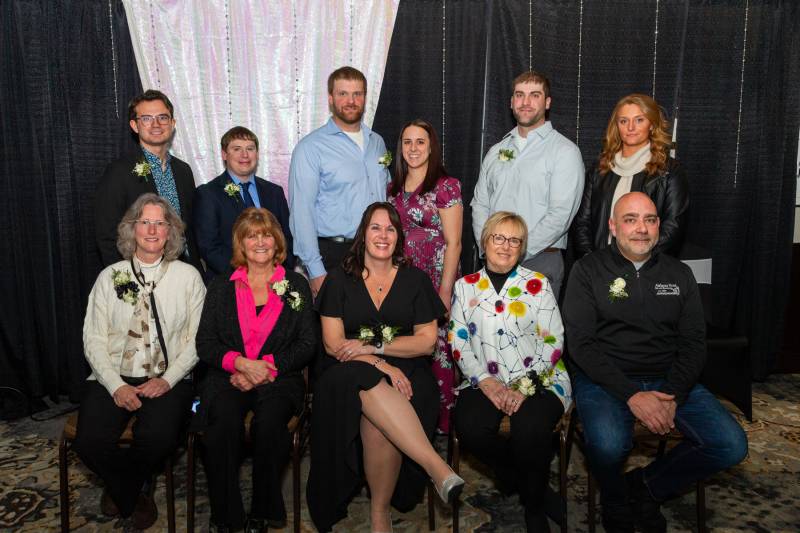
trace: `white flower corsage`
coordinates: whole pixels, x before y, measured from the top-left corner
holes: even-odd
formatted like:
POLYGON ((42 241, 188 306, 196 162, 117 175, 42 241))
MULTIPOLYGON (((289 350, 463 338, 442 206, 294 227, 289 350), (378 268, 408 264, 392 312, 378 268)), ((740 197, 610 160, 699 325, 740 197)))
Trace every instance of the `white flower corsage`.
POLYGON ((359 330, 359 334, 358 338, 365 346, 370 344, 379 348, 384 344, 391 344, 401 328, 394 326, 381 325, 375 326, 361 326, 359 330))
POLYGON ((226 185, 225 184, 224 190, 230 197, 234 197, 240 194, 241 190, 240 186, 232 182, 231 182, 226 185))
POLYGON ((534 396, 540 388, 546 388, 552 385, 553 381, 553 376, 555 371, 552 367, 539 373, 533 370, 531 370, 525 375, 517 379, 510 384, 510 388, 519 392, 526 397, 534 396))
POLYGON ((139 286, 132 280, 131 273, 126 270, 120 270, 112 269, 112 279, 114 288, 118 298, 124 302, 133 305, 137 304, 139 290, 139 286))
POLYGON ((302 295, 297 291, 291 290, 292 288, 287 279, 284 279, 272 284, 272 289, 275 294, 279 296, 295 311, 299 311, 303 308, 304 302, 302 295))
POLYGON ((626 281, 622 278, 618 276, 609 286, 609 299, 612 301, 620 300, 628 298, 629 296, 625 289, 626 287, 626 281))
POLYGON ((143 177, 147 182, 147 177, 151 172, 151 168, 148 162, 143 160, 134 165, 133 172, 136 176, 143 177))
POLYGON ((386 168, 388 168, 392 161, 393 160, 391 151, 387 151, 378 159, 378 163, 386 168))
POLYGON ((514 157, 514 150, 512 149, 500 149, 499 152, 498 159, 501 161, 506 162, 510 161, 515 158, 514 157))

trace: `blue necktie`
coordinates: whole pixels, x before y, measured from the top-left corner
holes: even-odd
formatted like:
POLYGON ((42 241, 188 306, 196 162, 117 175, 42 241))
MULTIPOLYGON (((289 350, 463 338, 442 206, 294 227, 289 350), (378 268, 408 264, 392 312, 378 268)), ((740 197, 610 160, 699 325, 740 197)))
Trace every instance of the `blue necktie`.
POLYGON ((251 207, 255 207, 255 204, 249 192, 249 182, 241 184, 243 200, 246 208, 251 207))

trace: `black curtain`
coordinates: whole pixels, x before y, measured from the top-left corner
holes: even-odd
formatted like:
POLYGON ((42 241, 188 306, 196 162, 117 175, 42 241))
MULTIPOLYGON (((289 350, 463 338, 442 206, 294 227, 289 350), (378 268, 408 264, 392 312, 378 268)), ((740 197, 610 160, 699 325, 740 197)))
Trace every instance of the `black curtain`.
POLYGON ((3 192, 0 196, 0 229, 4 237, 4 251, 0 256, 0 287, 3 303, 0 313, 0 364, 2 385, 20 388, 30 397, 55 396, 68 392, 73 400, 78 398, 88 369, 83 356, 81 333, 87 297, 101 266, 95 249, 92 210, 95 186, 106 164, 134 144, 127 125, 127 101, 141 90, 122 1, 92 2, 61 0, 6 0, 0 4, 0 143, 3 192))
POLYGON ((486 44, 484 17, 490 8, 484 0, 467 0, 443 4, 440 0, 400 1, 390 45, 381 93, 373 128, 383 136, 389 149, 398 157, 397 142, 402 126, 412 119, 423 118, 435 127, 444 146, 443 156, 448 173, 461 181, 465 205, 462 264, 471 266, 472 242, 471 219, 469 207, 482 158, 481 145, 483 86, 485 60, 483 52, 486 44))
MULTIPOLYGON (((450 44, 446 60, 446 129, 449 136, 460 135, 463 140, 454 154, 452 144, 447 147, 447 164, 462 181, 465 202, 470 202, 481 164, 475 148, 484 153, 515 125, 509 108, 512 78, 531 67, 546 74, 551 81, 552 103, 549 118, 557 130, 578 144, 588 167, 596 158, 612 107, 619 98, 633 91, 653 95, 672 119, 678 117, 677 159, 686 167, 692 187, 687 240, 709 250, 713 258, 714 321, 717 326, 743 332, 750 338, 753 376, 763 380, 774 364, 781 336, 783 313, 788 290, 794 202, 797 136, 800 123, 800 9, 794 0, 737 1, 662 0, 658 3, 633 0, 610 0, 605 2, 492 0, 466 2, 403 0, 397 17, 375 123, 380 132, 390 135, 404 122, 418 115, 418 102, 426 102, 425 112, 436 118, 441 115, 441 20, 445 4, 448 42, 464 39, 457 58, 459 85, 451 84, 450 44), (456 118, 467 131, 450 132, 451 117, 456 118), (742 62, 746 18, 747 36, 744 72, 742 62), (740 86, 742 90, 741 124, 739 128, 740 86), (465 105, 449 105, 461 96, 465 105)), ((464 270, 471 268, 472 225, 465 219, 464 270)))

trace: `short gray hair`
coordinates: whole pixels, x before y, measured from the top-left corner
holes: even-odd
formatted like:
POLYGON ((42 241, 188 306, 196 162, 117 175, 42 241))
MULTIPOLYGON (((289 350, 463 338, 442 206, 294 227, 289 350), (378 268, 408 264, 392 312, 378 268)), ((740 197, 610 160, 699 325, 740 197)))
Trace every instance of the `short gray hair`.
POLYGON ((141 216, 146 205, 155 205, 162 208, 165 220, 169 223, 169 230, 164 250, 164 258, 169 261, 177 259, 183 252, 185 247, 185 240, 184 233, 185 225, 169 202, 159 195, 152 193, 145 193, 138 197, 126 212, 118 226, 117 248, 124 259, 129 260, 134 256, 137 246, 135 236, 135 223, 141 216))

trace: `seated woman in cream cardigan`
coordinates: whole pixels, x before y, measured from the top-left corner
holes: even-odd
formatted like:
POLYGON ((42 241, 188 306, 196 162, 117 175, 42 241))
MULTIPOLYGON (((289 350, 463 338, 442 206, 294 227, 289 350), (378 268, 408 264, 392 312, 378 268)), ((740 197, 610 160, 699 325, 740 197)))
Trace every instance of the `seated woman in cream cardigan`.
POLYGON ((168 201, 156 194, 148 193, 139 197, 128 210, 119 224, 117 246, 124 259, 104 269, 99 275, 89 296, 83 334, 85 355, 92 370, 81 406, 74 449, 86 465, 105 482, 101 510, 105 515, 128 517, 136 529, 146 529, 156 521, 157 511, 152 499, 150 477, 166 456, 174 451, 184 418, 189 414, 193 393, 188 377, 197 360, 195 341, 206 289, 199 273, 193 266, 176 260, 184 250, 183 222, 168 201), (133 442, 129 448, 118 448, 117 440, 134 415, 133 442))

